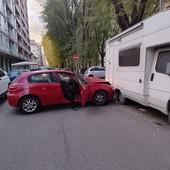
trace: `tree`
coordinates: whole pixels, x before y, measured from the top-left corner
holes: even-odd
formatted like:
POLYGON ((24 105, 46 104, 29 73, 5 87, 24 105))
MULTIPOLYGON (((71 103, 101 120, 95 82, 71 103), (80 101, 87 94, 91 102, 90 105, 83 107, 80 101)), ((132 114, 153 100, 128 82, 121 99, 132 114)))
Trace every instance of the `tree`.
POLYGON ((78 27, 76 34, 77 36, 76 42, 77 42, 76 48, 77 47, 79 55, 81 56, 81 64, 84 64, 85 66, 93 64, 98 65, 101 60, 101 65, 104 65, 105 47, 105 43, 106 39, 112 35, 112 29, 111 22, 112 18, 111 15, 112 15, 111 11, 112 7, 106 2, 94 0, 84 0, 83 2, 82 0, 78 27), (100 56, 100 61, 99 59, 100 56))
POLYGON ((135 1, 129 0, 109 0, 105 1, 101 0, 97 0, 95 4, 94 9, 95 14, 94 19, 91 23, 91 25, 93 25, 92 29, 95 34, 92 34, 92 41, 95 40, 94 45, 96 42, 96 47, 98 48, 98 52, 101 58, 101 63, 102 67, 104 65, 105 49, 105 43, 108 38, 113 36, 117 34, 118 32, 123 31, 135 24, 141 21, 142 19, 147 17, 158 11, 159 2, 155 0, 133 0, 135 1), (114 9, 110 6, 113 6, 110 4, 113 4, 114 9))
POLYGON ((44 54, 47 60, 49 65, 53 67, 59 67, 61 66, 60 51, 59 46, 57 44, 53 44, 49 37, 45 35, 44 35, 42 39, 42 44, 44 52, 44 54))
MULTIPOLYGON (((53 46, 56 45, 60 48, 60 54, 59 58, 62 66, 67 65, 71 67, 73 63, 72 59, 74 55, 79 55, 79 64, 84 64, 84 66, 90 65, 99 64, 99 56, 100 58, 101 65, 104 65, 105 49, 105 44, 107 39, 139 22, 143 19, 151 15, 158 10, 159 4, 159 0, 47 0, 44 5, 44 9, 42 13, 42 18, 45 24, 46 24, 47 34, 53 44, 53 46)), ((164 2, 167 1, 169 0, 164 0, 164 2)))
POLYGON ((78 24, 76 32, 76 44, 77 52, 80 57, 79 61, 81 65, 83 65, 82 64, 87 66, 88 60, 90 56, 88 56, 89 54, 86 50, 86 46, 88 34, 88 25, 89 23, 88 18, 91 14, 91 6, 92 0, 81 0, 80 3, 80 8, 78 16, 78 24))
POLYGON ((119 28, 117 24, 113 18, 113 14, 114 10, 112 5, 110 5, 110 3, 106 1, 104 2, 101 0, 99 0, 95 2, 93 6, 93 16, 89 18, 90 22, 89 31, 90 34, 89 39, 90 45, 89 47, 93 45, 97 50, 96 52, 97 57, 101 56, 100 57, 100 61, 102 66, 104 66, 105 49, 105 45, 106 41, 108 38, 113 36, 119 32, 119 28))
POLYGON ((158 11, 159 7, 159 1, 157 0, 111 0, 112 3, 114 7, 115 11, 116 19, 118 24, 122 31, 123 31, 130 27, 139 22, 143 19, 149 16, 158 11))
MULTIPOLYGON (((77 26, 77 20, 79 9, 79 1, 77 0, 62 0, 64 1, 58 0, 49 0, 44 4, 44 9, 42 13, 42 18, 44 22, 45 23, 46 23, 47 34, 53 42, 59 45, 61 50, 61 61, 65 61, 69 59, 70 57, 72 58, 75 53, 76 49, 74 46, 75 42, 75 34, 77 26)), ((65 62, 62 62, 62 66, 64 66, 65 62)))

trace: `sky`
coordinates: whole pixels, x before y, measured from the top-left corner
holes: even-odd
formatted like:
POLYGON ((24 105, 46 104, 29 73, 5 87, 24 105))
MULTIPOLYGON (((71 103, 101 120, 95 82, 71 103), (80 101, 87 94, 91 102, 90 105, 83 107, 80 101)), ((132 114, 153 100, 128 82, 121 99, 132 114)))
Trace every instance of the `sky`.
POLYGON ((43 29, 43 24, 40 19, 42 8, 38 1, 36 0, 27 0, 28 13, 29 25, 30 39, 32 39, 41 44, 41 41, 43 29))

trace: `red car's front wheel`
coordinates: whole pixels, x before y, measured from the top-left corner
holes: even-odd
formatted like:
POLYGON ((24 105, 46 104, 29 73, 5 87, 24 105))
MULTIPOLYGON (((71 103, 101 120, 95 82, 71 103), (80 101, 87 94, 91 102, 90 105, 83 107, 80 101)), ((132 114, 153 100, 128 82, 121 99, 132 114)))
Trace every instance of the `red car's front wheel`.
POLYGON ((108 100, 108 97, 106 92, 102 91, 98 91, 94 94, 93 101, 92 102, 96 105, 101 106, 106 104, 108 100))

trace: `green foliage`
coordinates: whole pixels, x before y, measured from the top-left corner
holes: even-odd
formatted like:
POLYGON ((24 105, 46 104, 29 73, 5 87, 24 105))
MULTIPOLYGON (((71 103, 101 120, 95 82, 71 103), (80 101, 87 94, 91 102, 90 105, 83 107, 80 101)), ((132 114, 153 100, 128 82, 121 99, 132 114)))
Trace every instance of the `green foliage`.
POLYGON ((61 63, 60 55, 60 51, 59 46, 55 43, 52 42, 48 36, 44 35, 42 39, 42 43, 41 43, 43 47, 44 53, 45 56, 47 60, 49 65, 53 67, 60 67, 61 63))
POLYGON ((79 10, 79 3, 78 1, 64 0, 48 0, 44 6, 44 10, 42 13, 42 18, 44 22, 45 23, 46 23, 47 34, 53 42, 54 43, 58 44, 60 47, 60 51, 62 58, 61 57, 61 62, 62 68, 65 64, 66 66, 66 61, 70 60, 76 52, 76 49, 74 45, 75 43, 75 35, 77 24, 77 18, 79 10))
MULTIPOLYGON (((53 53, 54 58, 57 65, 71 67, 73 66, 73 56, 78 54, 79 58, 79 65, 85 64, 83 66, 92 65, 97 65, 99 64, 104 65, 105 47, 105 43, 107 39, 126 29, 135 24, 139 22, 143 19, 151 15, 159 10, 159 0, 48 0, 43 4, 44 8, 42 15, 43 22, 46 24, 45 27, 47 31, 47 35, 51 42, 48 44, 51 44, 53 53)), ((50 57, 48 57, 49 62, 52 63, 50 57)), ((170 1, 166 0, 163 2, 170 1)))
MULTIPOLYGON (((159 8, 159 0, 109 0, 107 1, 111 1, 114 7, 114 12, 116 16, 116 20, 118 24, 122 31, 123 31, 128 28, 144 19, 145 18, 152 15, 153 13, 158 12, 159 8)), ((164 0, 163 3, 165 3, 170 0, 164 0)))

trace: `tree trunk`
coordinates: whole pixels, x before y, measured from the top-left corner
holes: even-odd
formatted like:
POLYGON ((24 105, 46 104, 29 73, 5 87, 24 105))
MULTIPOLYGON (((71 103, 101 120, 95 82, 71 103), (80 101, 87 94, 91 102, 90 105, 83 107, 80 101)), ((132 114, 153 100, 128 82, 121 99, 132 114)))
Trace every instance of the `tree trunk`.
POLYGON ((141 21, 143 18, 145 10, 148 0, 140 0, 140 2, 139 2, 135 0, 132 1, 133 6, 132 9, 131 14, 129 17, 125 11, 124 6, 122 2, 122 0, 112 0, 115 10, 115 13, 117 17, 117 22, 122 31, 123 31, 137 23, 141 21))
POLYGON ((113 4, 115 9, 115 13, 117 17, 117 20, 118 24, 123 32, 125 30, 129 27, 129 19, 124 9, 124 7, 122 1, 123 0, 113 0, 113 4))

